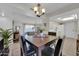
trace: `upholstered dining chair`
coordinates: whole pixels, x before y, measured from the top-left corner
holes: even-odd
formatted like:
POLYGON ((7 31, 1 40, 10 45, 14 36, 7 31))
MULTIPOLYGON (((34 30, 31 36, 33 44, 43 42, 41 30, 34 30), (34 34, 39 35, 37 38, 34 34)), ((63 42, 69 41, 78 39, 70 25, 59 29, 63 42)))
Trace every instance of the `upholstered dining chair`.
POLYGON ((2 55, 2 52, 4 47, 3 42, 4 41, 3 38, 0 42, 0 55, 2 55))
MULTIPOLYGON (((58 39, 57 43, 55 47, 55 49, 51 48, 50 46, 46 46, 42 51, 42 56, 60 56, 60 51, 63 39, 62 41, 62 39, 58 39)), ((62 53, 61 52, 61 54, 62 54, 62 53)))
POLYGON ((25 36, 21 36, 21 40, 22 44, 21 52, 26 56, 34 56, 34 55, 36 52, 32 46, 28 43, 24 37, 25 36), (27 47, 27 44, 29 44, 29 47, 27 47))

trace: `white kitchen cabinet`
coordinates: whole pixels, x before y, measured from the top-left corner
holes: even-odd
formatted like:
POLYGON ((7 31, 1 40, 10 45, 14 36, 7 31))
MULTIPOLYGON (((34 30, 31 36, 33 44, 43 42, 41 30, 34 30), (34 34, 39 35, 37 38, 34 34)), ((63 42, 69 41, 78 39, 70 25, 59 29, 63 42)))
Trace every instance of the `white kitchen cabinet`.
POLYGON ((64 36, 64 25, 62 24, 63 25, 58 25, 57 30, 57 37, 63 38, 64 36))
POLYGON ((56 32, 56 36, 59 37, 63 37, 64 35, 64 25, 60 25, 59 23, 55 22, 49 22, 49 32, 56 32))
POLYGON ((57 30, 58 23, 54 22, 49 22, 49 32, 56 32, 57 30))

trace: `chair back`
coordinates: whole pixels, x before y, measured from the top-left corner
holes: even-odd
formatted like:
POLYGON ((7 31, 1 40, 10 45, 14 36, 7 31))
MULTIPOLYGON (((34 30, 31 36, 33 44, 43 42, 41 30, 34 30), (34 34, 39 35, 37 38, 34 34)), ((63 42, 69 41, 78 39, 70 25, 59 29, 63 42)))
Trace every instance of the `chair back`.
POLYGON ((4 41, 3 38, 0 42, 0 49, 1 51, 4 47, 4 43, 3 45, 4 41))
POLYGON ((42 50, 42 56, 52 56, 53 52, 54 54, 54 49, 52 49, 52 48, 48 46, 46 47, 42 50))
POLYGON ((22 48, 24 55, 30 55, 32 54, 27 54, 30 52, 34 50, 32 46, 30 44, 25 38, 24 36, 21 36, 22 46, 22 48))
POLYGON ((61 39, 59 39, 56 45, 54 53, 54 56, 59 56, 60 51, 62 43, 63 40, 61 39))
POLYGON ((22 46, 22 50, 25 54, 25 51, 27 48, 25 41, 25 40, 24 36, 21 36, 21 42, 22 46))

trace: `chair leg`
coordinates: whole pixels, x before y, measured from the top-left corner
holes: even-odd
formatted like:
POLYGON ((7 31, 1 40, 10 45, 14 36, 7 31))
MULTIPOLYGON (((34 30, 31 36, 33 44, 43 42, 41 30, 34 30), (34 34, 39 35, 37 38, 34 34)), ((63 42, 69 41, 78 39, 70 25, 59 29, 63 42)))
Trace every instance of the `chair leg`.
POLYGON ((36 54, 33 54, 33 56, 36 56, 36 54))
POLYGON ((62 52, 61 51, 60 56, 62 56, 62 52))
POLYGON ((22 47, 21 49, 21 56, 23 56, 22 47))

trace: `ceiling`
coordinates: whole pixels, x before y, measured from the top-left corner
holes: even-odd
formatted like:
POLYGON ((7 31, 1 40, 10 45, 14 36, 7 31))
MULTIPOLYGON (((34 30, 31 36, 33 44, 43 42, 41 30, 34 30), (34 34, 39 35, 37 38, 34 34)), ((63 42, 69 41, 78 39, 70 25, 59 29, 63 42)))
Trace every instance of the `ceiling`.
POLYGON ((0 3, 0 15, 1 17, 3 12, 5 17, 9 17, 10 18, 18 21, 18 20, 26 22, 24 21, 27 20, 33 20, 31 21, 36 20, 40 19, 39 20, 43 19, 43 17, 48 17, 48 18, 64 13, 70 11, 74 9, 79 8, 79 4, 75 3, 74 4, 72 3, 73 4, 69 3, 41 3, 42 7, 46 9, 46 11, 45 15, 39 18, 40 17, 36 17, 36 16, 32 10, 30 9, 35 6, 36 6, 36 2, 35 4, 33 3, 0 3))

